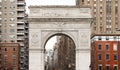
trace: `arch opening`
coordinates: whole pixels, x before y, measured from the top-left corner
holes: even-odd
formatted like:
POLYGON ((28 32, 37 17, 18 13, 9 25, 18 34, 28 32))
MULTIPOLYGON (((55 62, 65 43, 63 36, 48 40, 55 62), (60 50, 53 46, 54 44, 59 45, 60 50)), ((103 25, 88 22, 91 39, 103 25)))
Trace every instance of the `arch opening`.
POLYGON ((44 50, 45 56, 45 63, 44 67, 45 65, 45 70, 75 70, 76 68, 76 53, 75 49, 76 47, 74 42, 72 38, 65 34, 55 34, 51 36, 47 39, 47 40, 44 47, 46 49, 44 50))

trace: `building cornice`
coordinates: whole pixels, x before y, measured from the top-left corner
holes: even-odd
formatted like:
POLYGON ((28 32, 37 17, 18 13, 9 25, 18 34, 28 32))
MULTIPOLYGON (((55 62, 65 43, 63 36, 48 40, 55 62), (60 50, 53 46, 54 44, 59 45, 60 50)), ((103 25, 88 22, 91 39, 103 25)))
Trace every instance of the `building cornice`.
POLYGON ((86 5, 77 6, 73 5, 74 6, 64 5, 46 5, 48 6, 44 5, 46 6, 36 5, 31 5, 27 8, 92 8, 90 6, 86 5))
POLYGON ((120 34, 93 34, 92 36, 91 34, 91 39, 96 36, 120 36, 120 34))
POLYGON ((31 18, 29 17, 28 21, 31 22, 80 22, 84 21, 88 22, 91 21, 91 18, 31 18))

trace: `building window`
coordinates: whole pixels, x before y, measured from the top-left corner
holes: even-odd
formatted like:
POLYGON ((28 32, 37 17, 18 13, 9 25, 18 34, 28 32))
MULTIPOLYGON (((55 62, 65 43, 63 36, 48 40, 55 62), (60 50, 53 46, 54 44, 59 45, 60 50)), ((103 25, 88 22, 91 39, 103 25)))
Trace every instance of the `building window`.
MULTIPOLYGON (((109 40, 109 36, 106 36, 106 40, 109 40)), ((110 27, 111 29, 111 26, 107 26, 110 27)))
POLYGON ((14 66, 12 70, 16 70, 16 66, 15 68, 14 66))
POLYGON ((110 70, 110 65, 106 65, 106 70, 110 70))
POLYGON ((81 1, 84 2, 84 0, 81 1))
POLYGON ((5 67, 7 64, 7 60, 5 58, 4 63, 5 67))
POLYGON ((7 54, 5 54, 4 56, 5 60, 7 58, 7 54))
POLYGON ((114 43, 113 46, 113 50, 116 51, 117 51, 117 43, 114 43))
POLYGON ((4 8, 7 9, 6 5, 4 8))
POLYGON ((9 13, 12 15, 14 15, 16 13, 13 11, 9 13))
POLYGON ((12 5, 11 4, 10 8, 13 9, 16 7, 12 5))
POLYGON ((7 51, 7 48, 5 48, 5 51, 7 51))
POLYGON ((8 36, 12 39, 15 38, 15 35, 10 35, 8 36))
POLYGON ((94 7, 96 7, 96 4, 94 4, 94 7))
POLYGON ((100 65, 102 64, 98 65, 98 70, 102 70, 102 65, 100 65))
POLYGON ((7 21, 7 18, 4 18, 4 21, 7 21))
POLYGON ((10 32, 15 32, 15 29, 10 29, 10 32))
POLYGON ((110 59, 110 54, 106 54, 106 60, 109 61, 110 59))
POLYGON ((114 54, 114 60, 117 60, 118 59, 117 54, 114 54))
POLYGON ((15 21, 15 19, 14 18, 10 18, 10 21, 15 21))
POLYGON ((16 55, 14 53, 13 56, 14 60, 16 57, 16 55))
POLYGON ((102 50, 102 45, 100 43, 98 46, 98 50, 102 50))
POLYGON ((16 25, 14 24, 10 24, 9 23, 10 27, 14 27, 16 25))
MULTIPOLYGON (((103 29, 101 26, 100 29, 101 33, 103 29)), ((102 26, 102 23, 101 24, 102 26)))
POLYGON ((106 50, 110 50, 110 47, 107 43, 106 48, 106 50))
POLYGON ((101 40, 101 37, 98 37, 98 40, 101 40))
MULTIPOLYGON (((96 31, 96 27, 94 27, 95 32, 96 31)), ((96 24, 95 22, 94 24, 96 24)))
POLYGON ((98 54, 98 60, 102 60, 102 54, 98 54))
POLYGON ((115 41, 117 38, 116 36, 113 37, 115 41))
POLYGON ((116 65, 114 65, 114 69, 112 70, 118 70, 118 66, 116 65))
POLYGON ((16 60, 14 58, 13 60, 13 66, 17 65, 16 64, 16 60))
POLYGON ((13 51, 16 51, 15 47, 14 49, 13 47, 13 51))

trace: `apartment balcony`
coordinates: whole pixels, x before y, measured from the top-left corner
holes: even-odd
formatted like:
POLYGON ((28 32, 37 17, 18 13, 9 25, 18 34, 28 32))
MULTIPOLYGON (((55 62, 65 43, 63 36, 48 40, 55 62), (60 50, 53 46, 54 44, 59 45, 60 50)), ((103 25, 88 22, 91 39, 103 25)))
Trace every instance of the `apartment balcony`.
POLYGON ((24 70, 24 66, 23 63, 21 63, 20 68, 20 70, 24 70))
POLYGON ((28 33, 28 30, 25 30, 25 33, 28 33))
POLYGON ((25 23, 28 24, 28 19, 25 19, 25 23))
POLYGON ((24 35, 24 31, 19 31, 18 30, 17 35, 24 35))
POLYGON ((24 52, 24 48, 20 48, 22 49, 19 51, 24 52))
POLYGON ((18 6, 17 11, 25 11, 25 7, 19 7, 18 6))
POLYGON ((24 66, 19 68, 21 69, 19 70, 24 70, 24 66))
POLYGON ((20 46, 24 46, 24 44, 22 43, 20 43, 20 46))
POLYGON ((24 38, 22 37, 18 37, 17 40, 24 40, 24 38))
POLYGON ((109 25, 106 25, 106 28, 111 28, 113 26, 109 25))
POLYGON ((24 26, 18 26, 17 29, 24 29, 24 26))
POLYGON ((18 18, 17 23, 18 24, 24 24, 25 23, 24 20, 19 20, 18 18))
POLYGON ((28 63, 26 62, 23 64, 28 65, 28 63))
POLYGON ((25 26, 26 29, 28 29, 28 26, 25 26))
POLYGON ((17 17, 25 17, 24 13, 20 14, 17 14, 17 17))
POLYGON ((24 55, 20 55, 21 61, 23 61, 24 55))
POLYGON ((25 5, 25 1, 18 1, 17 5, 25 5))

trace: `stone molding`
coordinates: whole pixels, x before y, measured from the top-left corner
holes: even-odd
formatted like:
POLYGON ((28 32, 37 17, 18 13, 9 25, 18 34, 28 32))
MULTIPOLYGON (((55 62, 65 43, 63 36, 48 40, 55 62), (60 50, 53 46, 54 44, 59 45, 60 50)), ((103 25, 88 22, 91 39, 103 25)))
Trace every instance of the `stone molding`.
POLYGON ((89 18, 37 18, 29 17, 28 21, 29 19, 29 22, 83 22, 84 21, 89 22, 93 19, 89 18))

